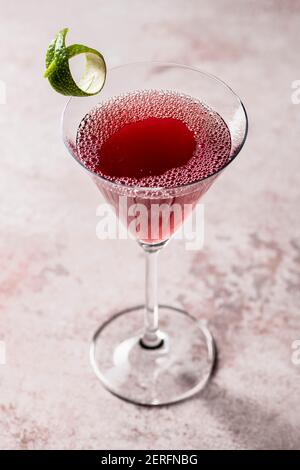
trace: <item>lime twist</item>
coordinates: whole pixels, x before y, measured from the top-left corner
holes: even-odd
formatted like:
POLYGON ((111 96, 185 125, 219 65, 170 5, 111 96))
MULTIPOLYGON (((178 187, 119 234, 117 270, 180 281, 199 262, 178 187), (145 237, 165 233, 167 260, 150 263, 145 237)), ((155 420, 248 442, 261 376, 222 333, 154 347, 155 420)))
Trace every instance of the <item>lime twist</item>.
POLYGON ((96 50, 86 46, 78 44, 71 45, 66 48, 65 40, 68 29, 66 28, 58 32, 56 36, 49 46, 46 55, 46 70, 43 76, 48 79, 52 87, 58 92, 64 95, 71 96, 90 96, 99 93, 104 84, 106 76, 106 65, 102 54, 96 50), (69 60, 80 54, 85 54, 86 63, 83 75, 77 85, 72 76, 69 65, 69 60))

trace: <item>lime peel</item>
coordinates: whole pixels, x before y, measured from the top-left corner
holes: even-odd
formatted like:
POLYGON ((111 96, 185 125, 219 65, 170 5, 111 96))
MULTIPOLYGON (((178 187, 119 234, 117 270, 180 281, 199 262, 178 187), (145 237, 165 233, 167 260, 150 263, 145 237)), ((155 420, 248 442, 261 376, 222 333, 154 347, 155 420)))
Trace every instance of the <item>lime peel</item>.
POLYGON ((43 76, 48 79, 52 87, 61 94, 69 96, 91 96, 100 92, 104 84, 106 76, 106 65, 103 57, 101 53, 94 49, 80 44, 76 44, 66 47, 65 40, 68 29, 66 28, 57 33, 56 37, 49 45, 46 55, 46 70, 43 76), (80 54, 84 54, 86 62, 83 75, 77 85, 72 76, 69 65, 69 60, 80 54))

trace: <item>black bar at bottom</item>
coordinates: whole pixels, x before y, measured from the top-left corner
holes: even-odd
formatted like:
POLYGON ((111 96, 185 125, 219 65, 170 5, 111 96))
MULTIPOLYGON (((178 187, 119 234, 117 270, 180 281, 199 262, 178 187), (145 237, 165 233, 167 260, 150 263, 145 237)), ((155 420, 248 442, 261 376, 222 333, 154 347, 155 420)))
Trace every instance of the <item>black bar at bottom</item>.
POLYGON ((274 460, 278 463, 287 464, 288 462, 297 463, 300 461, 298 452, 276 451, 221 451, 165 450, 113 450, 109 451, 105 450, 83 451, 78 450, 62 451, 57 450, 51 451, 47 450, 43 451, 4 451, 0 451, 0 464, 15 462, 35 464, 47 464, 66 463, 74 465, 82 465, 93 464, 100 468, 114 467, 118 465, 124 468, 137 468, 143 465, 150 467, 160 465, 164 467, 183 465, 202 465, 206 463, 214 463, 223 464, 229 462, 232 466, 242 464, 270 463, 274 460))

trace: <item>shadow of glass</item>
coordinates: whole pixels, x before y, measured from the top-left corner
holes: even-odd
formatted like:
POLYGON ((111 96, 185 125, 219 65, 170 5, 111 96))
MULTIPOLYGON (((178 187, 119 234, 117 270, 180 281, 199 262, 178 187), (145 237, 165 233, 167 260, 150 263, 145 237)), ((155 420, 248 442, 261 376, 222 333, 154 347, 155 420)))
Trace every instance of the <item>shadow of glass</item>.
POLYGON ((202 393, 201 397, 211 414, 223 427, 227 429, 233 440, 238 446, 246 449, 269 450, 298 450, 300 447, 300 427, 297 428, 276 411, 267 411, 256 401, 243 397, 237 396, 233 393, 213 383, 202 393))

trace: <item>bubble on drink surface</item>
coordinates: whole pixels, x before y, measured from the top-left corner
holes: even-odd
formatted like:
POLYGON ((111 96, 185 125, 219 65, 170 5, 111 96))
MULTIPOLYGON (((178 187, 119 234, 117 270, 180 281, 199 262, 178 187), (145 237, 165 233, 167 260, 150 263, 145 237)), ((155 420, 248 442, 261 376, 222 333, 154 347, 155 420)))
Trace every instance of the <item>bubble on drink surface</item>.
POLYGON ((86 168, 108 180, 130 186, 155 187, 161 187, 170 188, 193 183, 214 174, 225 166, 231 160, 231 139, 230 132, 226 124, 219 114, 201 102, 189 96, 171 91, 146 90, 134 92, 116 97, 95 107, 82 119, 77 132, 77 150, 79 158, 86 168), (196 144, 193 155, 185 165, 173 168, 160 175, 137 178, 131 177, 114 177, 102 173, 99 167, 99 159, 101 159, 101 147, 109 138, 127 124, 144 120, 151 117, 160 118, 172 118, 182 121, 193 134, 196 144))

